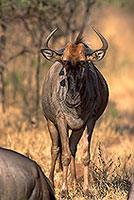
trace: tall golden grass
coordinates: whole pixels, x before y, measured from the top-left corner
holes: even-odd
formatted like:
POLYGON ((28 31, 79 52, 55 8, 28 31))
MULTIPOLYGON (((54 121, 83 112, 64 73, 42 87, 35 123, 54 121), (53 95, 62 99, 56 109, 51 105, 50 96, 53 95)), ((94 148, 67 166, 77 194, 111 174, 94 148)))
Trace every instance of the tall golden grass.
MULTIPOLYGON (((131 167, 133 162, 134 142, 134 138, 131 134, 130 130, 122 127, 123 119, 119 122, 119 118, 115 119, 108 117, 104 115, 100 122, 98 122, 95 128, 92 139, 91 144, 91 153, 90 174, 92 174, 91 185, 92 197, 99 199, 126 199, 127 194, 129 186, 130 172, 131 167)), ((21 153, 33 159, 40 165, 47 176, 49 175, 51 160, 51 142, 50 138, 45 122, 41 121, 37 129, 36 124, 29 125, 29 122, 25 121, 21 124, 22 129, 20 130, 14 127, 14 124, 17 119, 14 118, 22 115, 18 110, 11 110, 3 116, 3 127, 1 126, 0 132, 1 138, 0 145, 4 147, 12 149, 21 153)), ((82 167, 81 162, 80 151, 82 143, 82 138, 79 144, 77 153, 76 158, 76 162, 78 182, 78 189, 73 191, 70 179, 70 173, 68 174, 69 184, 69 194, 72 199, 85 199, 82 190, 82 184, 83 180, 82 175, 82 167)), ((60 173, 55 173, 55 189, 56 195, 59 200, 60 197, 60 190, 62 182, 62 172, 58 172, 60 173)))
MULTIPOLYGON (((134 30, 131 25, 132 17, 129 13, 121 9, 105 7, 106 8, 101 8, 92 13, 92 23, 95 23, 97 28, 102 32, 109 41, 109 50, 105 59, 99 65, 100 70, 107 79, 110 90, 110 102, 106 112, 97 123, 94 131, 91 143, 91 153, 90 174, 92 174, 91 183, 91 199, 112 199, 123 200, 127 198, 127 194, 130 183, 130 171, 132 164, 134 161, 134 124, 133 120, 134 112, 134 94, 133 90, 134 82, 134 67, 133 54, 134 50, 132 34, 134 30)), ((37 127, 34 120, 30 122, 24 118, 21 110, 14 105, 11 105, 4 115, 0 115, 0 146, 15 150, 35 160, 40 166, 48 177, 51 163, 51 141, 42 112, 40 115, 41 119, 37 127)), ((69 186, 69 194, 71 199, 85 199, 82 190, 82 166, 80 163, 81 158, 80 155, 80 150, 82 143, 82 138, 79 144, 76 157, 77 169, 77 175, 79 178, 78 189, 74 190, 71 185, 70 178, 70 173, 68 174, 69 186)), ((57 199, 61 199, 59 194, 62 182, 62 172, 55 173, 55 190, 57 199)), ((90 35, 93 40, 93 45, 97 45, 95 36, 90 35)), ((85 38, 89 38, 87 34, 85 38)))

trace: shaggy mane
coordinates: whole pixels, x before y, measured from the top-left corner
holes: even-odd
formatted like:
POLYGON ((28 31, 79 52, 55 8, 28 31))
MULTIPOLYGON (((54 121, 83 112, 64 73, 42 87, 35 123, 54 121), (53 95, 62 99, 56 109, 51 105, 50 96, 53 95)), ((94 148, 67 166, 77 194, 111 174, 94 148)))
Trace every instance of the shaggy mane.
POLYGON ((84 39, 83 41, 84 38, 83 35, 83 31, 82 29, 75 40, 75 43, 73 44, 78 45, 80 43, 84 43, 84 39))
POLYGON ((81 43, 87 48, 88 48, 90 47, 86 44, 85 44, 84 40, 83 31, 82 29, 75 40, 74 44, 77 45, 80 43, 81 43))

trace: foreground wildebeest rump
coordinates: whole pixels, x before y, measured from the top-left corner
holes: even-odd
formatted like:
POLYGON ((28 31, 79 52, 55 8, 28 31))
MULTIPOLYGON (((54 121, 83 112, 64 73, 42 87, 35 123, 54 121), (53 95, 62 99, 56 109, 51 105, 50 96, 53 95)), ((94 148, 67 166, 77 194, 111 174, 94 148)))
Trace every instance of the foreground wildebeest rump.
POLYGON ((127 200, 134 200, 134 181, 131 185, 130 189, 127 200))
POLYGON ((133 164, 131 171, 132 175, 131 176, 131 181, 130 179, 131 182, 130 191, 129 191, 127 200, 134 200, 134 166, 133 164))
POLYGON ((40 167, 37 163, 22 155, 14 151, 2 148, 0 148, 0 200, 55 200, 54 192, 52 187, 51 184, 47 178, 43 173, 40 167))
POLYGON ((47 123, 50 134, 52 141, 52 146, 51 153, 52 159, 50 175, 50 179, 54 184, 54 173, 55 165, 58 154, 62 152, 62 156, 61 158, 63 169, 63 175, 62 194, 66 195, 68 190, 67 183, 67 177, 68 167, 71 160, 71 173, 72 181, 76 184, 75 157, 77 145, 86 126, 87 128, 87 132, 84 132, 85 135, 83 143, 83 149, 81 149, 82 157, 82 162, 84 166, 84 184, 83 189, 85 194, 88 194, 89 190, 89 178, 88 171, 89 173, 90 150, 90 143, 91 137, 96 120, 101 116, 105 109, 108 101, 108 89, 106 81, 98 70, 92 62, 101 60, 104 56, 108 47, 108 44, 105 38, 97 31, 93 28, 96 33, 99 37, 102 43, 102 48, 95 50, 93 50, 86 45, 83 41, 81 31, 74 43, 68 43, 65 48, 59 50, 51 49, 48 45, 49 40, 57 30, 57 28, 46 38, 45 48, 41 49, 41 52, 46 59, 58 61, 53 64, 45 78, 43 86, 42 97, 42 104, 45 118, 47 119, 47 123), (71 135, 69 139, 69 130, 73 130, 72 131, 71 135))

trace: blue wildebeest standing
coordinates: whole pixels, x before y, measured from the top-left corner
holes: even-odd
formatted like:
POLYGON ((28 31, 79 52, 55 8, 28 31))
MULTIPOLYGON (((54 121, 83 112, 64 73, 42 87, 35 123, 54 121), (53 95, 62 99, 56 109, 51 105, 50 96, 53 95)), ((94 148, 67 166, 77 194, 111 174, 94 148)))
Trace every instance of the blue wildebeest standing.
POLYGON ((53 189, 50 182, 49 181, 42 171, 40 167, 37 163, 22 155, 14 151, 2 148, 0 148, 0 200, 56 200, 53 189))
POLYGON ((46 38, 45 48, 41 49, 41 52, 46 59, 58 61, 53 64, 45 78, 43 86, 42 97, 42 103, 44 114, 46 119, 52 142, 52 146, 51 153, 52 159, 50 175, 50 179, 54 184, 54 172, 56 160, 60 152, 62 152, 61 160, 63 168, 63 174, 62 195, 66 195, 68 190, 67 183, 67 175, 69 163, 71 166, 71 173, 72 181, 76 184, 75 157, 77 145, 86 126, 88 131, 83 133, 86 135, 84 137, 82 153, 82 162, 84 166, 84 184, 83 189, 86 196, 89 191, 89 178, 88 171, 89 173, 90 150, 90 143, 91 137, 94 127, 96 120, 101 116, 105 109, 108 101, 108 89, 106 81, 98 70, 92 62, 101 60, 104 56, 108 47, 108 44, 105 38, 97 31, 93 28, 96 33, 102 41, 102 48, 95 50, 93 50, 86 45, 83 41, 82 33, 81 31, 74 43, 68 43, 65 48, 59 50, 51 49, 48 45, 50 39, 57 30, 57 28, 46 38), (69 139, 69 130, 73 130, 69 139))

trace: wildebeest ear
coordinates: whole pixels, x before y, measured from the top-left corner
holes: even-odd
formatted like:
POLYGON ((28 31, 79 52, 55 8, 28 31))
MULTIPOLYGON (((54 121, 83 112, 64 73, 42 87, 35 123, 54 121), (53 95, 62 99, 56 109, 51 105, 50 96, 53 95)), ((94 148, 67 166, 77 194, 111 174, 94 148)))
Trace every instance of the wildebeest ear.
POLYGON ((58 54, 52 50, 50 49, 48 49, 44 48, 46 49, 41 49, 41 52, 44 57, 48 60, 52 60, 57 61, 55 60, 60 60, 61 55, 59 54, 58 54))
POLYGON ((49 60, 53 59, 54 55, 54 52, 48 49, 41 49, 41 52, 44 57, 49 60))
POLYGON ((98 50, 100 51, 93 52, 91 55, 87 56, 87 60, 90 61, 95 62, 99 61, 104 57, 105 53, 106 52, 102 50, 98 50))

